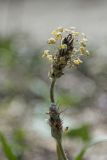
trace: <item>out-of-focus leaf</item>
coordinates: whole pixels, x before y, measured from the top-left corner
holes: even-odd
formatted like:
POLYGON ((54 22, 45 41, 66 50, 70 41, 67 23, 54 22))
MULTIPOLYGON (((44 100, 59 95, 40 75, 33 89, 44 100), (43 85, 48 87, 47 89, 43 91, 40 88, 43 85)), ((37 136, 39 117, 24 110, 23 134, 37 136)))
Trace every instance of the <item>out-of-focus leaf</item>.
POLYGON ((86 145, 74 159, 75 160, 83 160, 84 155, 86 151, 86 145))
POLYGON ((0 66, 13 67, 15 65, 17 56, 16 52, 13 50, 12 43, 13 43, 12 40, 13 42, 12 37, 7 37, 9 38, 4 38, 0 39, 0 66))
POLYGON ((19 160, 23 159, 24 150, 28 147, 28 146, 25 141, 25 138, 26 134, 24 130, 20 128, 19 128, 15 130, 14 129, 13 136, 13 142, 12 146, 13 150, 17 156, 17 159, 19 160))
POLYGON ((0 48, 4 48, 8 50, 10 50, 12 41, 12 39, 8 37, 9 38, 0 38, 0 48))
POLYGON ((65 93, 61 93, 60 96, 59 94, 57 100, 59 104, 66 106, 70 106, 79 104, 80 102, 80 98, 76 96, 74 96, 70 94, 65 93))
POLYGON ((2 148, 5 154, 8 159, 9 160, 17 160, 17 159, 10 146, 5 137, 1 132, 0 134, 0 141, 2 145, 2 148))
POLYGON ((77 128, 73 128, 69 130, 66 134, 67 137, 72 138, 80 138, 84 141, 89 141, 90 139, 90 126, 87 124, 85 124, 77 128))
POLYGON ((24 140, 26 135, 25 136, 26 132, 25 134, 24 130, 20 129, 16 129, 18 130, 15 130, 14 135, 14 140, 22 144, 24 140))
POLYGON ((74 159, 75 160, 83 160, 84 154, 86 153, 87 149, 97 144, 102 142, 106 142, 107 140, 107 136, 101 136, 103 137, 99 137, 95 138, 88 142, 88 144, 84 146, 80 152, 74 159))
POLYGON ((14 144, 15 142, 14 146, 16 146, 16 150, 17 150, 17 146, 19 150, 20 149, 22 152, 27 146, 26 142, 25 144, 25 139, 26 135, 25 131, 21 129, 17 129, 17 131, 16 129, 13 136, 14 140, 14 144))

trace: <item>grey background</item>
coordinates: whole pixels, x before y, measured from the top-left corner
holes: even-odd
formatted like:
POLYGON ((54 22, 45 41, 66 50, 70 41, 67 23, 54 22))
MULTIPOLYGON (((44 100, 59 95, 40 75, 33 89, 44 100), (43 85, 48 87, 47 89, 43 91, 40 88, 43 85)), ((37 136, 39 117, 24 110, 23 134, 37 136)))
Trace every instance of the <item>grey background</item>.
POLYGON ((86 33, 91 40, 93 39, 98 42, 102 39, 103 40, 106 36, 107 38, 107 32, 105 32, 107 27, 107 1, 105 0, 0 0, 0 33, 4 35, 8 35, 12 32, 21 31, 29 33, 33 38, 36 38, 39 43, 41 43, 49 37, 50 31, 58 26, 63 26, 67 27, 72 26, 76 26, 77 29, 86 33))

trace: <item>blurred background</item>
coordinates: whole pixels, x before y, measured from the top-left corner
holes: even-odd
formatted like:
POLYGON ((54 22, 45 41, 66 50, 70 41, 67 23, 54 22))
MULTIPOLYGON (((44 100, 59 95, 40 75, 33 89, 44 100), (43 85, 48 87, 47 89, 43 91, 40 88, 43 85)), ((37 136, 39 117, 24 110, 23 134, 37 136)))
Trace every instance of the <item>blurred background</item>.
MULTIPOLYGON (((88 38, 88 48, 90 52, 90 56, 85 59, 85 63, 81 64, 77 69, 67 70, 64 76, 60 79, 58 79, 56 86, 56 94, 57 103, 61 110, 65 110, 62 115, 64 127, 69 127, 69 131, 65 134, 63 142, 64 147, 71 157, 73 157, 79 152, 83 145, 87 143, 90 139, 94 137, 107 135, 107 53, 106 49, 107 43, 107 1, 105 0, 58 0, 0 0, 0 160, 7 160, 5 159, 18 160, 43 160, 47 159, 56 160, 55 143, 53 139, 51 138, 50 129, 47 122, 48 116, 46 113, 49 107, 49 88, 50 82, 48 78, 48 70, 50 66, 46 60, 41 58, 44 49, 47 49, 47 39, 50 38, 50 32, 57 27, 61 26, 68 27, 75 26, 80 31, 85 33, 88 38), (12 157, 12 152, 15 155, 12 157)), ((97 160, 95 159, 103 160, 107 159, 107 143, 102 143, 88 150, 85 156, 87 160, 97 160)))

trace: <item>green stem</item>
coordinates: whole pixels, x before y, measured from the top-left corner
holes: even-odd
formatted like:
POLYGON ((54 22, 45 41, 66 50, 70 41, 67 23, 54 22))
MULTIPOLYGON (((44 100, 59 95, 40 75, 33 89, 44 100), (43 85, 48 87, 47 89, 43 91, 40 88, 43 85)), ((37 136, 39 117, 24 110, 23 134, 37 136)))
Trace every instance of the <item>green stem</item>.
POLYGON ((59 147, 57 143, 56 142, 56 147, 58 160, 62 160, 62 155, 61 155, 59 147))
POLYGON ((65 154, 60 140, 57 140, 57 150, 58 158, 61 158, 59 159, 57 160, 68 160, 65 154))
POLYGON ((55 102, 54 97, 54 88, 56 80, 57 79, 52 79, 50 90, 50 99, 53 104, 55 102))

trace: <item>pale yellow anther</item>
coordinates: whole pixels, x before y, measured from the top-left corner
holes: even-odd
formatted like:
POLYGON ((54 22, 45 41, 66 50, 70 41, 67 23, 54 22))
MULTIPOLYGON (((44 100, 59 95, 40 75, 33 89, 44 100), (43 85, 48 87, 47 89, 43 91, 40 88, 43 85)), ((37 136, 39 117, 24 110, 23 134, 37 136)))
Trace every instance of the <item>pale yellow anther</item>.
POLYGON ((81 54, 85 54, 86 52, 86 48, 84 47, 80 47, 80 52, 81 54))
POLYGON ((53 60, 53 56, 51 55, 47 55, 48 60, 52 62, 53 60))
POLYGON ((66 32, 70 32, 71 30, 67 28, 64 28, 65 33, 66 32))
POLYGON ((58 26, 57 31, 62 32, 64 31, 64 28, 63 27, 59 27, 58 26))
POLYGON ((55 38, 52 38, 48 39, 48 44, 55 44, 56 42, 55 38))
POLYGON ((51 33, 52 35, 56 35, 57 33, 56 29, 55 31, 54 29, 51 33))
POLYGON ((48 56, 50 51, 48 50, 44 50, 44 52, 42 56, 43 57, 47 57, 48 56))
POLYGON ((80 32, 77 32, 73 31, 73 35, 75 36, 79 36, 80 34, 80 32))
POLYGON ((59 49, 67 49, 67 45, 65 44, 61 44, 59 47, 59 49))
POLYGON ((82 61, 78 58, 79 59, 76 59, 72 62, 76 65, 78 65, 82 63, 82 61))
POLYGON ((89 40, 86 38, 81 39, 84 41, 82 42, 87 42, 89 40))
POLYGON ((85 33, 81 33, 81 34, 84 38, 86 36, 85 33))
POLYGON ((86 49, 86 54, 89 55, 89 51, 87 50, 86 49))
POLYGON ((71 30, 75 30, 77 28, 73 26, 74 27, 70 27, 71 30))
POLYGON ((80 41, 80 47, 86 47, 86 42, 82 41, 80 41))
POLYGON ((55 35, 55 39, 58 40, 58 39, 62 39, 62 33, 61 32, 57 32, 55 35))

